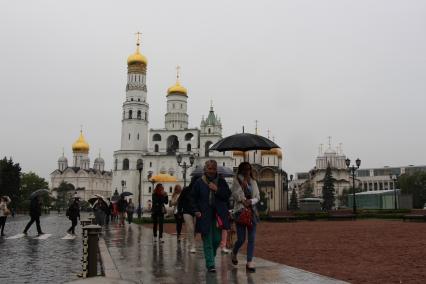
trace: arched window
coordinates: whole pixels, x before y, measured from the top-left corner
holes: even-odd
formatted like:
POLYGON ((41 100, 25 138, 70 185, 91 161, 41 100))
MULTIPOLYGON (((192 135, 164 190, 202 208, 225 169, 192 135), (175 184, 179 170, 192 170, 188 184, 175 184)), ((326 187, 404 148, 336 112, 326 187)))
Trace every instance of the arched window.
POLYGON ((141 112, 139 109, 137 112, 137 119, 141 119, 141 112))
POLYGON ((154 152, 159 152, 159 145, 157 144, 155 144, 154 148, 154 152))
POLYGON ((194 135, 192 133, 188 133, 186 134, 185 135, 185 141, 191 141, 193 139, 194 135))
POLYGON ((129 170, 129 161, 127 158, 123 160, 123 170, 129 170))
POLYGON ((161 135, 157 133, 158 134, 154 134, 153 137, 153 141, 161 141, 161 135))
POLYGON ((205 144, 205 157, 209 157, 209 149, 210 147, 213 143, 211 141, 207 141, 205 144))
POLYGON ((191 144, 187 144, 187 152, 190 152, 191 150, 191 144))
POLYGON ((179 144, 178 137, 176 135, 172 135, 167 138, 167 153, 170 154, 175 154, 179 148, 179 144))
POLYGON ((130 119, 132 119, 132 110, 129 110, 128 117, 130 119))
POLYGON ((211 130, 212 129, 208 128, 208 134, 211 134, 211 130))
POLYGON ((116 171, 118 168, 118 159, 115 159, 114 164, 114 170, 116 171))

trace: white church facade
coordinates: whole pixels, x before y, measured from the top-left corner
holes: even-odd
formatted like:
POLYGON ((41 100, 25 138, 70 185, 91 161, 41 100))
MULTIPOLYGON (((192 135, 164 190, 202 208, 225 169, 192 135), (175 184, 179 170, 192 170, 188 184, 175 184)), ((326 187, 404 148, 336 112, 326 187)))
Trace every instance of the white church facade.
POLYGON ((86 141, 81 130, 79 137, 72 146, 73 156, 72 166, 68 166, 68 160, 63 153, 61 157, 59 157, 57 169, 50 174, 51 182, 51 187, 53 196, 57 197, 57 188, 64 182, 69 184, 73 190, 66 193, 70 196, 74 196, 76 193, 82 200, 87 200, 91 198, 96 194, 108 197, 111 191, 112 177, 112 171, 105 171, 105 160, 99 155, 94 161, 93 167, 90 167, 89 151, 90 147, 86 141))

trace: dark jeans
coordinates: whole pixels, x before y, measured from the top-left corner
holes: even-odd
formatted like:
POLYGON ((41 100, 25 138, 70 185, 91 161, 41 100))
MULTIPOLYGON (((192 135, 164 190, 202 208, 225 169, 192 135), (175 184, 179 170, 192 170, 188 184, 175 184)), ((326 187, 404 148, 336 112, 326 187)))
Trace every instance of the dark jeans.
POLYGON ((128 211, 127 214, 128 224, 131 224, 133 220, 133 214, 134 212, 132 211, 128 211))
POLYGON ((27 232, 33 223, 36 222, 36 225, 38 234, 41 234, 42 232, 40 224, 40 216, 31 216, 31 220, 29 222, 26 226, 24 230, 24 233, 28 233, 27 232))
POLYGON ((72 231, 70 232, 73 234, 75 234, 75 228, 77 225, 77 218, 73 219, 71 219, 72 225, 67 231, 68 232, 72 231))
POLYGON ((153 233, 154 237, 157 237, 157 225, 159 225, 159 238, 162 238, 163 232, 164 214, 162 213, 154 213, 152 214, 153 226, 153 233))
POLYGON ((0 221, 1 235, 4 235, 4 229, 7 217, 8 216, 2 216, 1 218, 0 216, 0 221))
POLYGON ((179 237, 181 235, 183 220, 183 216, 180 214, 174 214, 176 224, 176 228, 177 236, 179 237))
POLYGON ((246 232, 248 232, 247 254, 247 262, 251 262, 253 258, 254 252, 255 239, 256 231, 256 223, 254 223, 251 229, 248 229, 247 226, 236 224, 237 234, 237 240, 234 245, 233 252, 236 255, 241 247, 244 243, 246 238, 246 232))

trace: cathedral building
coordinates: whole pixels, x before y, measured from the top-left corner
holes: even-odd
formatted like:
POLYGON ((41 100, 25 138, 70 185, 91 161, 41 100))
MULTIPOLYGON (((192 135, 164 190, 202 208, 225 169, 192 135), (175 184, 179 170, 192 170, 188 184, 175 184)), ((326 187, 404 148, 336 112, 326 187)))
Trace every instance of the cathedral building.
MULTIPOLYGON (((140 45, 138 40, 135 53, 129 56, 127 62, 127 82, 125 99, 122 106, 121 148, 113 153, 114 164, 112 176, 112 185, 111 192, 118 192, 127 191, 132 192, 134 201, 138 206, 139 188, 141 183, 141 205, 146 208, 151 199, 154 184, 149 179, 152 175, 167 174, 173 177, 173 182, 164 182, 166 192, 171 195, 175 184, 184 184, 183 170, 177 163, 176 155, 182 155, 184 161, 189 164, 189 158, 194 157, 194 165, 187 170, 187 185, 189 182, 190 174, 196 166, 203 166, 206 160, 213 159, 217 161, 218 165, 236 169, 240 162, 244 160, 243 153, 236 151, 222 153, 208 150, 211 146, 222 138, 222 123, 211 104, 208 114, 202 118, 199 128, 190 126, 188 112, 188 90, 181 84, 178 70, 175 84, 168 88, 165 96, 167 111, 164 117, 164 126, 160 128, 149 128, 149 109, 147 87, 147 59, 140 51, 140 45), (137 164, 144 166, 138 170, 137 164)), ((246 160, 254 164, 255 174, 259 179, 260 188, 267 194, 269 210, 285 210, 287 202, 287 195, 284 191, 282 163, 282 152, 277 149, 270 151, 251 151, 246 153, 246 160)))
POLYGON ((73 158, 72 166, 68 166, 68 160, 63 153, 61 157, 59 157, 57 169, 50 174, 52 192, 55 197, 57 196, 57 188, 64 182, 70 185, 73 190, 67 193, 70 197, 76 194, 83 200, 87 200, 94 196, 94 194, 99 194, 103 196, 109 196, 111 191, 112 175, 112 171, 105 171, 105 164, 104 159, 99 156, 94 160, 93 168, 90 167, 89 151, 90 147, 86 141, 81 130, 79 137, 72 146, 73 158))

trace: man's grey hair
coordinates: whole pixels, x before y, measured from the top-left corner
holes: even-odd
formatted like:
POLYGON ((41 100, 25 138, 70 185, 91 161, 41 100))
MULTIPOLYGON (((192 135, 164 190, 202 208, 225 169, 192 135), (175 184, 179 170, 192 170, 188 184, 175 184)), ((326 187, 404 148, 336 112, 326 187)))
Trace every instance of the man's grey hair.
POLYGON ((217 169, 217 162, 215 160, 211 159, 209 161, 208 159, 205 163, 204 167, 204 171, 206 170, 208 166, 212 165, 216 167, 217 169))

